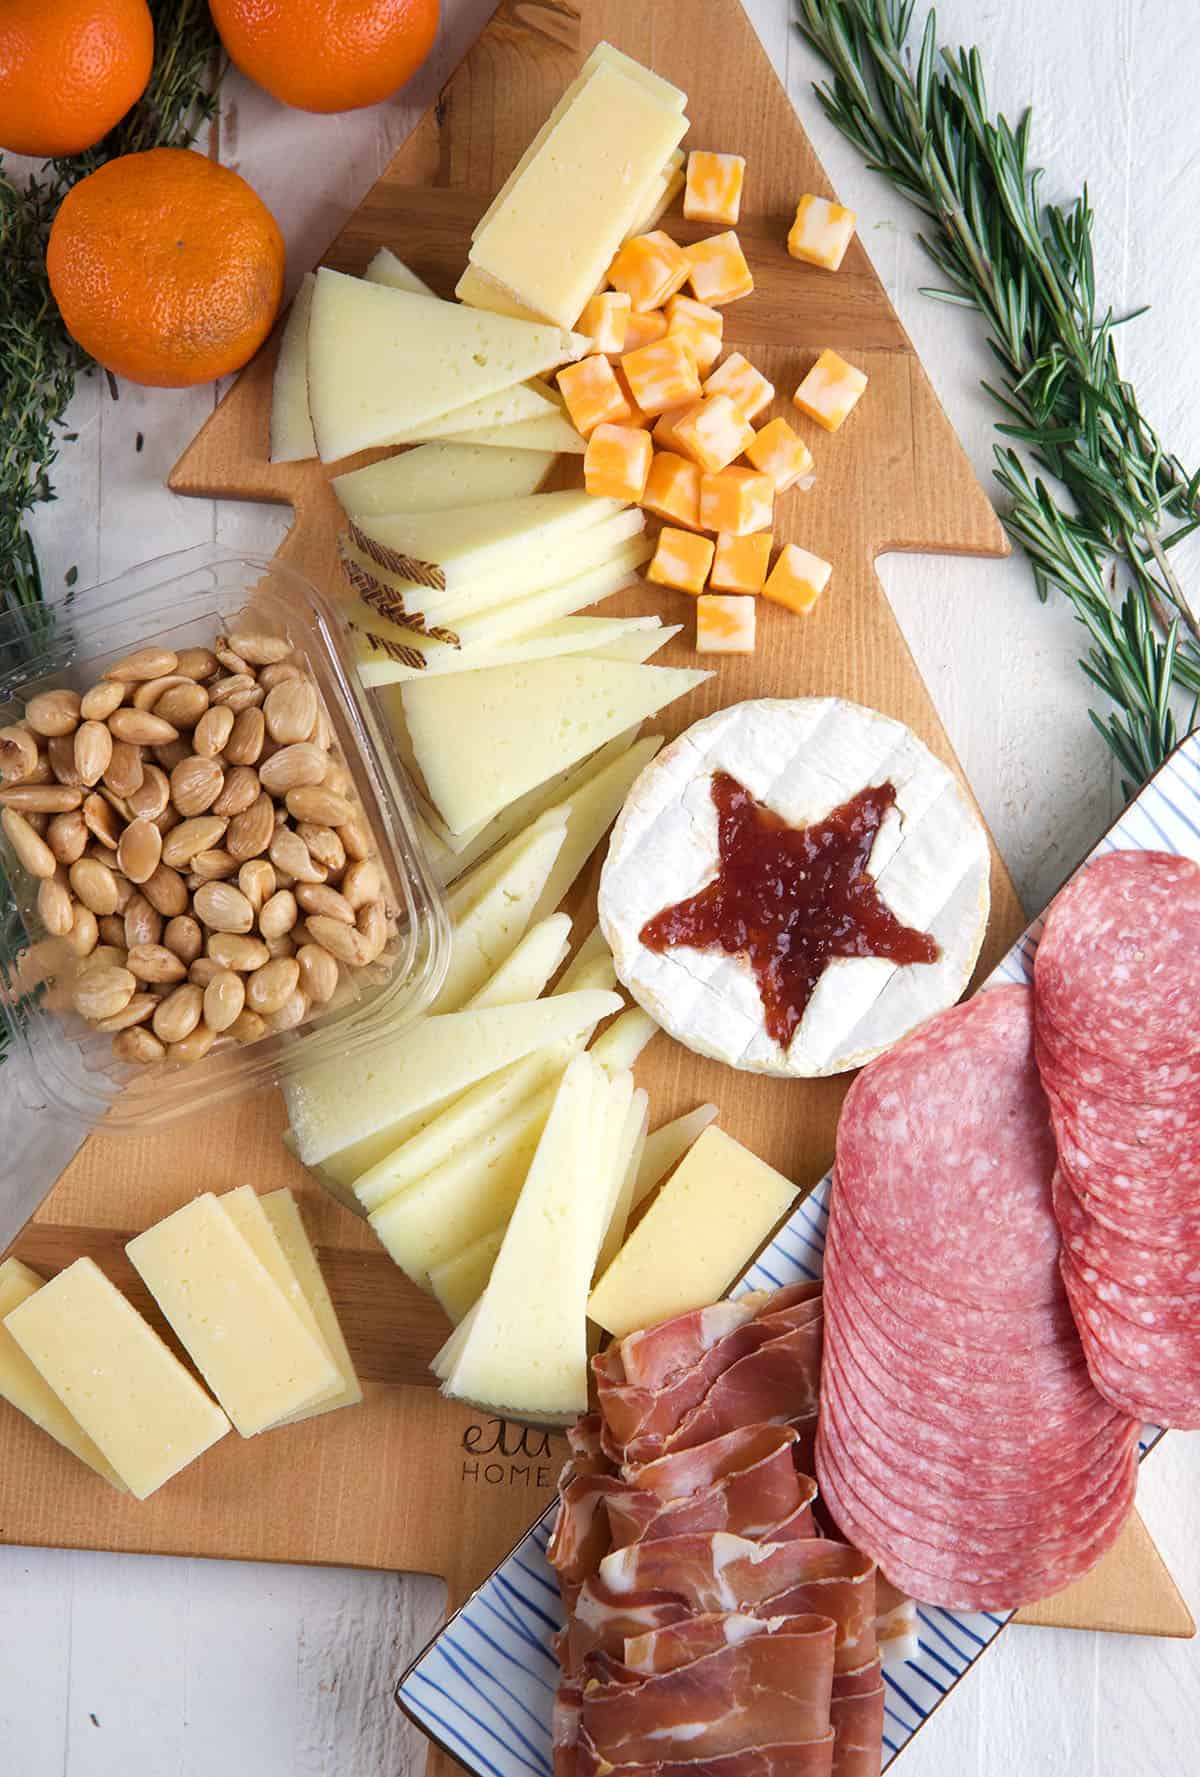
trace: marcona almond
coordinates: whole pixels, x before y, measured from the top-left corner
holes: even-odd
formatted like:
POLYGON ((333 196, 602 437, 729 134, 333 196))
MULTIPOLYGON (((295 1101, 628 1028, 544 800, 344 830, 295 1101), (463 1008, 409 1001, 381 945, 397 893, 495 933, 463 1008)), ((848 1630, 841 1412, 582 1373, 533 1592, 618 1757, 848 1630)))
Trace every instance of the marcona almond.
POLYGON ((53 817, 48 825, 45 840, 56 859, 61 863, 69 865, 82 855, 88 845, 89 835, 81 812, 77 809, 53 817))
POLYGON ((297 987, 282 1006, 265 1018, 267 1030, 274 1034, 296 1028, 306 1020, 310 1010, 310 1001, 308 996, 301 988, 297 987))
POLYGON ((86 692, 81 699, 80 712, 83 719, 87 721, 105 722, 108 716, 124 702, 127 687, 116 681, 101 681, 86 692))
POLYGON ((200 1021, 203 1005, 203 993, 194 983, 184 982, 158 1003, 152 1021, 154 1034, 167 1045, 180 1042, 192 1032, 200 1021))
POLYGON ((203 1012, 205 1024, 216 1033, 222 1033, 235 1023, 245 1005, 246 989, 241 976, 231 970, 225 970, 214 976, 204 991, 203 1012))
POLYGON ((73 734, 79 724, 81 699, 75 691, 63 688, 37 694, 25 705, 25 720, 34 732, 45 737, 63 737, 73 734))
POLYGON ((167 1046, 167 1060, 178 1063, 193 1063, 202 1059, 211 1049, 217 1038, 217 1033, 209 1028, 204 1022, 199 1022, 191 1032, 184 1038, 167 1046))
POLYGON ((133 813, 152 816, 166 806, 167 790, 165 775, 158 772, 163 784, 162 802, 156 806, 158 791, 147 787, 150 773, 158 771, 156 767, 147 767, 140 747, 125 741, 114 741, 110 762, 103 775, 103 780, 108 789, 128 803, 133 813))
POLYGON ((214 644, 214 652, 220 664, 231 674, 250 674, 250 663, 230 645, 229 638, 225 636, 218 636, 214 644))
POLYGON ((15 809, 6 806, 0 813, 0 825, 20 863, 31 875, 41 879, 54 878, 57 861, 50 848, 24 815, 15 809))
POLYGON ((116 813, 106 799, 96 791, 86 797, 82 805, 82 812, 85 824, 91 834, 106 850, 115 853, 120 838, 121 830, 116 813))
POLYGON ((258 925, 263 938, 269 941, 291 931, 298 918, 297 897, 287 889, 276 892, 262 907, 258 917, 258 925))
POLYGON ((115 913, 98 918, 98 932, 100 940, 105 947, 110 947, 119 952, 120 964, 124 966, 126 951, 123 917, 115 913))
POLYGON ((218 663, 212 651, 203 647, 194 647, 179 651, 174 670, 180 675, 198 682, 203 682, 215 676, 218 669, 218 663))
POLYGON ((209 688, 210 700, 215 705, 228 703, 229 699, 245 691, 250 691, 256 688, 256 680, 248 673, 234 673, 217 679, 209 688))
POLYGON ((189 865, 196 855, 216 847, 225 835, 229 823, 222 817, 211 815, 201 815, 181 822, 163 840, 162 860, 172 868, 179 869, 189 865))
POLYGON ((343 763, 331 754, 327 756, 327 768, 323 783, 326 788, 353 799, 354 795, 353 781, 349 772, 343 763))
POLYGON ((388 938, 388 927, 386 911, 382 900, 375 900, 360 909, 357 918, 357 928, 367 947, 367 961, 373 961, 384 951, 388 938))
POLYGON ((229 826, 226 841, 228 849, 234 858, 241 861, 260 856, 267 850, 275 831, 274 806, 269 796, 261 793, 248 809, 234 817, 229 826))
POLYGON ((355 927, 348 927, 341 922, 321 915, 308 916, 307 925, 311 940, 327 950, 339 961, 355 967, 363 966, 369 959, 369 942, 355 927))
POLYGON ((77 898, 99 918, 116 914, 120 898, 116 876, 108 866, 89 856, 84 856, 71 865, 69 873, 70 886, 77 898))
POLYGON ((163 1059, 167 1053, 164 1046, 145 1026, 137 1025, 116 1035, 112 1045, 113 1053, 122 1060, 141 1065, 147 1065, 163 1059))
POLYGON ((94 914, 80 903, 75 903, 73 907, 73 923, 70 931, 67 935, 67 941, 74 954, 81 959, 88 957, 93 953, 99 941, 99 931, 98 922, 94 914))
POLYGON ((100 967, 119 967, 123 969, 126 952, 123 945, 112 945, 101 943, 94 949, 80 966, 77 972, 77 979, 82 977, 84 970, 100 967))
POLYGON ((305 843, 313 859, 333 873, 342 870, 346 864, 346 856, 342 843, 333 829, 305 822, 297 822, 296 831, 305 843))
POLYGON ((355 815, 352 820, 338 827, 338 835, 349 858, 358 861, 365 861, 373 855, 369 831, 362 815, 355 815))
POLYGON ((288 958, 294 956, 297 946, 290 931, 264 939, 271 959, 288 958))
POLYGON ((56 735, 47 742, 47 758, 51 772, 55 780, 61 784, 77 787, 82 783, 75 760, 74 743, 73 736, 56 735))
POLYGON ((224 786, 220 795, 214 803, 212 812, 221 816, 234 817, 243 813, 253 805, 260 793, 260 784, 257 772, 250 765, 234 765, 226 774, 224 786))
POLYGON ((152 706, 153 712, 181 730, 193 730, 208 710, 209 704, 208 694, 203 687, 189 680, 176 677, 152 706))
POLYGON ((121 1011, 133 996, 136 986, 135 978, 128 970, 116 966, 92 965, 79 975, 74 987, 73 1002, 77 1011, 92 1022, 113 1016, 121 1011))
POLYGON ((162 916, 151 905, 144 895, 136 894, 129 901, 122 916, 124 941, 130 951, 139 946, 159 944, 163 926, 162 916))
POLYGON ((284 661, 266 666, 258 673, 258 682, 268 692, 277 685, 303 676, 301 669, 293 663, 284 661))
POLYGON ((273 867, 266 859, 255 857, 243 863, 238 872, 238 885, 257 912, 275 892, 277 886, 273 867))
POLYGON ((248 1045, 261 1039, 268 1032, 265 1020, 258 1014, 246 1008, 226 1033, 241 1045, 248 1045))
POLYGON ((270 845, 270 856, 272 863, 298 881, 304 883, 316 883, 325 881, 326 873, 324 868, 313 861, 303 841, 295 831, 286 827, 277 827, 270 845))
POLYGON ((136 992, 121 1010, 111 1016, 97 1021, 97 1028, 107 1032, 117 1032, 131 1028, 149 1020, 159 1002, 157 996, 147 993, 136 992))
POLYGON ((247 662, 255 666, 270 666, 284 661, 291 652, 291 645, 288 641, 259 632, 238 631, 229 633, 228 645, 247 662))
POLYGON ((331 999, 337 987, 339 972, 337 959, 319 943, 310 942, 303 944, 297 953, 297 959, 302 987, 313 1003, 324 1004, 331 999))
POLYGON ((127 969, 139 979, 156 985, 182 981, 187 973, 186 965, 173 951, 158 943, 141 943, 129 947, 126 964, 127 969))
POLYGON ((233 712, 221 706, 213 707, 209 706, 197 720, 193 733, 193 747, 196 754, 205 758, 214 758, 222 753, 236 722, 233 712))
POLYGON ((251 904, 237 888, 226 882, 212 882, 204 884, 195 891, 194 906, 197 916, 212 930, 235 934, 247 934, 253 929, 255 917, 251 904))
POLYGON ((265 943, 259 939, 233 933, 215 932, 208 937, 206 948, 208 957, 221 967, 244 973, 260 968, 271 958, 265 943))
POLYGON ((178 915, 168 921, 162 934, 162 942, 188 965, 199 958, 203 950, 204 942, 202 929, 198 921, 188 915, 178 915))
POLYGON ((171 796, 175 806, 184 817, 199 816, 210 808, 219 796, 224 786, 224 770, 216 759, 190 755, 174 767, 170 776, 171 796))
POLYGON ((153 822, 139 817, 124 828, 118 843, 116 857, 118 867, 131 882, 141 885, 151 877, 161 861, 163 835, 153 822))
POLYGON ((318 700, 315 688, 309 680, 297 677, 275 686, 267 692, 263 710, 267 731, 274 740, 284 745, 309 742, 317 725, 318 700))
POLYGON ((229 697, 225 706, 240 714, 252 708, 257 708, 263 704, 265 694, 261 687, 256 685, 252 689, 239 691, 229 697))
POLYGON ((324 884, 319 885, 301 884, 296 891, 296 900, 306 914, 326 915, 351 926, 356 924, 356 910, 346 898, 336 890, 324 884))
MULTIPOLYGON (((159 701, 166 691, 172 687, 191 684, 186 678, 173 672, 136 685, 131 701, 133 707, 142 710, 156 710, 159 701)), ((171 720, 164 712, 160 712, 166 720, 171 720)))
POLYGON ((107 769, 111 760, 113 741, 112 734, 104 723, 85 719, 75 731, 73 744, 75 768, 83 785, 90 787, 96 784, 107 769))
POLYGON ((71 932, 74 916, 72 898, 64 882, 58 876, 40 879, 36 900, 38 914, 48 934, 63 938, 71 932))
POLYGON ((0 791, 0 805, 12 807, 23 813, 59 813, 74 810, 83 802, 82 788, 53 783, 41 784, 19 783, 0 791))
POLYGON ((260 766, 259 776, 264 788, 274 795, 286 795, 291 791, 302 787, 321 784, 326 772, 327 755, 310 742, 301 742, 281 748, 260 766))
POLYGON ((228 880, 236 875, 238 868, 238 861, 229 850, 222 848, 213 848, 197 854, 191 861, 191 875, 195 880, 196 886, 204 882, 228 880))
POLYGON ((322 786, 305 786, 288 791, 285 799, 288 812, 295 820, 322 826, 341 828, 354 819, 355 808, 347 798, 322 786))
POLYGON ((120 707, 108 719, 108 725, 115 738, 136 745, 161 746, 179 739, 178 730, 170 723, 152 712, 120 707))
POLYGON ((265 725, 262 710, 253 706, 242 710, 235 716, 234 723, 224 749, 225 759, 232 765, 253 765, 260 759, 265 735, 265 725))
POLYGON ((36 741, 28 730, 12 725, 0 726, 0 781, 6 784, 15 784, 25 779, 38 763, 38 751, 36 741))
POLYGON ((181 738, 168 743, 157 745, 153 748, 155 761, 169 775, 177 765, 192 755, 190 745, 181 738))
POLYGON ((142 886, 142 891, 158 912, 168 919, 185 914, 188 908, 188 892, 182 876, 174 869, 162 862, 142 886))
POLYGON ((174 651, 161 647, 147 646, 123 657, 106 670, 104 675, 106 679, 127 683, 147 681, 177 672, 178 656, 174 651))
POLYGON ((155 824, 164 840, 168 834, 181 824, 183 818, 171 804, 153 819, 155 824))
POLYGON ((299 966, 293 957, 279 957, 271 960, 250 975, 246 984, 246 1002, 249 1008, 265 1016, 279 1011, 297 988, 299 981, 299 966))
POLYGON ((222 965, 209 956, 200 956, 193 960, 188 969, 188 979, 203 990, 223 971, 222 965))
POLYGON ((138 891, 137 887, 132 883, 121 873, 110 864, 113 872, 117 895, 117 905, 115 911, 123 917, 130 902, 138 891))

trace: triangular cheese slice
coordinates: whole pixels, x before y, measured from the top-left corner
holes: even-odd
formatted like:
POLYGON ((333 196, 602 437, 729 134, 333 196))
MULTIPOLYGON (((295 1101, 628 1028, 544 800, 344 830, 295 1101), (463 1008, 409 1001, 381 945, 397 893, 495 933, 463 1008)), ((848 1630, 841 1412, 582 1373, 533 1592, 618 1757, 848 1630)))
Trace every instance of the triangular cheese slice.
POLYGON ((429 1009, 432 1014, 456 1011, 484 985, 515 948, 532 922, 533 910, 543 896, 546 884, 566 836, 567 818, 547 816, 534 832, 522 836, 498 869, 489 866, 490 878, 481 892, 457 915, 451 905, 453 943, 447 974, 429 1009))
POLYGON ((636 1208, 677 1165, 707 1127, 717 1119, 719 1113, 717 1105, 706 1104, 656 1129, 648 1136, 634 1185, 631 1209, 636 1208))
POLYGON ((562 412, 560 406, 547 391, 534 383, 520 382, 462 406, 409 430, 400 430, 388 441, 398 444, 440 439, 466 431, 505 427, 533 420, 541 420, 562 412))
POLYGON ((553 806, 551 813, 561 811, 567 816, 567 830, 531 918, 536 919, 554 910, 578 877, 617 816, 635 780, 658 753, 663 743, 662 735, 654 735, 635 742, 624 755, 614 758, 562 802, 553 806))
POLYGON ((551 452, 488 450, 478 446, 454 444, 439 440, 404 452, 334 478, 331 485, 341 505, 352 519, 411 511, 431 510, 525 497, 537 490, 554 460, 551 452))
POLYGON ((596 1275, 602 1274, 623 1244, 632 1206, 634 1189, 647 1138, 649 1107, 648 1093, 640 1089, 632 1094, 619 1145, 613 1184, 613 1191, 604 1237, 597 1260, 596 1275))
POLYGON ((273 382, 270 422, 270 462, 277 463, 314 459, 317 453, 309 410, 307 378, 307 348, 310 313, 315 285, 315 275, 306 272, 295 295, 281 336, 273 382))
POLYGON ((450 1319, 457 1324, 463 1320, 485 1289, 503 1240, 507 1222, 472 1242, 430 1272, 429 1282, 433 1293, 450 1319))
POLYGON ((467 1003, 467 1009, 486 1009, 493 1006, 519 1004, 539 997, 568 952, 571 922, 567 914, 553 914, 530 928, 512 951, 467 1003))
POLYGON ((425 682, 410 682, 400 688, 406 726, 430 797, 451 830, 458 832, 488 818, 560 769, 586 756, 618 733, 659 710, 712 676, 707 673, 569 656, 425 682))
POLYGON ((389 645, 360 631, 354 635, 354 660, 363 684, 372 687, 398 683, 424 675, 473 671, 485 666, 504 665, 570 653, 583 653, 604 658, 647 659, 674 638, 681 626, 663 626, 657 617, 595 618, 572 615, 489 647, 458 649, 431 637, 414 634, 412 653, 420 658, 422 665, 390 658, 389 645))
POLYGON ((366 519, 360 528, 367 541, 362 545, 388 572, 411 579, 430 592, 430 609, 438 603, 431 595, 472 589, 484 576, 499 574, 531 552, 556 547, 592 526, 617 518, 622 509, 619 501, 596 498, 582 489, 527 495, 524 499, 366 519))
POLYGON ((367 281, 414 293, 434 297, 436 292, 388 248, 381 246, 367 266, 364 276, 367 281))
POLYGON ((610 1076, 633 1067, 643 1051, 660 1029, 653 1019, 640 1007, 634 1006, 625 1010, 601 1034, 588 1051, 610 1076))
POLYGON ((505 427, 476 428, 445 434, 446 439, 486 447, 543 451, 583 455, 586 451, 586 441, 562 413, 530 419, 505 427))
POLYGON ((387 441, 395 434, 581 356, 587 350, 587 339, 558 328, 525 322, 362 280, 322 267, 317 274, 309 325, 308 358, 309 405, 320 456, 326 463, 387 441))

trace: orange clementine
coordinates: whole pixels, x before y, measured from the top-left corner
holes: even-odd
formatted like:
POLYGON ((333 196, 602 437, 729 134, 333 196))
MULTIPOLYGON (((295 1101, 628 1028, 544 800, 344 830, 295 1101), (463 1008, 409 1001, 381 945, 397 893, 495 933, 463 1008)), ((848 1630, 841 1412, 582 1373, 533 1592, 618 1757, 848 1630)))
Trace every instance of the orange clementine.
POLYGON ((145 0, 4 0, 0 8, 0 149, 41 158, 73 155, 95 144, 114 127, 142 94, 150 77, 154 44, 153 22, 145 0))
POLYGON ((75 185, 64 199, 52 225, 46 257, 50 283, 68 332, 100 364, 135 383, 178 388, 209 381, 244 366, 269 333, 281 301, 285 254, 282 236, 269 210, 242 177, 191 150, 163 148, 115 158, 75 185))
POLYGON ((393 95, 423 64, 436 38, 440 0, 209 0, 212 16, 231 60, 246 75, 283 103, 314 112, 330 113, 372 105, 393 95))

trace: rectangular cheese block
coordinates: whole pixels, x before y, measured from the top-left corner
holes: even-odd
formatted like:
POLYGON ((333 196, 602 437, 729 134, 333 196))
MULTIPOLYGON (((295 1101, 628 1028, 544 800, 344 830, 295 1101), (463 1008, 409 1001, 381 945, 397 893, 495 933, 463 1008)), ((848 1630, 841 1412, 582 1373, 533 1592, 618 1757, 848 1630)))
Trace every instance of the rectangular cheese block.
POLYGON ((44 1280, 15 1257, 0 1262, 0 1397, 119 1491, 127 1491, 124 1483, 91 1438, 89 1438, 3 1324, 5 1317, 44 1287, 44 1280))
POLYGON ((558 581, 503 605, 489 607, 472 616, 456 619, 456 631, 463 647, 496 642, 585 610, 636 582, 637 570, 650 558, 654 546, 644 530, 644 519, 642 530, 611 550, 603 560, 573 573, 558 581))
POLYGON ((215 1194, 205 1193, 127 1244, 126 1252, 181 1342, 243 1438, 257 1435, 287 1416, 328 1397, 341 1381, 332 1361, 215 1194))
POLYGON ((639 1164, 634 1186, 631 1208, 639 1206, 674 1168, 698 1138, 719 1116, 717 1105, 708 1103, 658 1128, 648 1135, 639 1164))
POLYGON ((587 1311, 592 1319, 618 1337, 714 1302, 741 1271, 795 1202, 797 1187, 714 1125, 700 1135, 592 1292, 587 1311))
POLYGON ((148 1324, 91 1260, 83 1257, 7 1315, 5 1328, 133 1495, 144 1500, 230 1431, 228 1419, 148 1324))
POLYGON ((683 114, 615 65, 598 66, 476 236, 469 260, 535 313, 564 327, 572 327, 595 290, 631 224, 645 209, 645 195, 660 177, 663 164, 689 127, 683 114))
POLYGON ((357 518, 487 503, 525 497, 537 491, 554 461, 552 452, 495 449, 437 441, 420 446, 333 479, 332 486, 343 509, 351 518, 357 518))
POLYGON ((341 1387, 317 1412, 327 1412, 362 1401, 363 1391, 320 1265, 293 1193, 286 1188, 264 1195, 260 1200, 280 1246, 319 1328, 323 1342, 341 1377, 341 1387))

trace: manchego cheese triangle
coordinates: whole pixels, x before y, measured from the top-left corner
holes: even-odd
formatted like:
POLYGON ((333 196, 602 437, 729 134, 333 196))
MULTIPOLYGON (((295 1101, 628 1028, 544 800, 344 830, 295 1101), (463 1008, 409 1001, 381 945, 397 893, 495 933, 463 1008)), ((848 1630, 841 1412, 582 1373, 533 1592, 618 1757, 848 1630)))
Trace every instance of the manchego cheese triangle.
POLYGON ((270 421, 270 462, 279 463, 314 459, 317 451, 309 409, 306 369, 309 322, 315 282, 314 274, 306 273, 295 295, 282 332, 274 375, 270 421))
POLYGON ((536 492, 553 462, 552 452, 490 450, 477 446, 455 444, 437 440, 335 478, 332 485, 342 507, 353 520, 411 511, 434 510, 520 498, 536 492))

